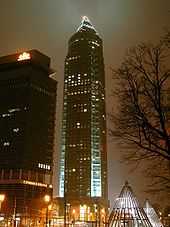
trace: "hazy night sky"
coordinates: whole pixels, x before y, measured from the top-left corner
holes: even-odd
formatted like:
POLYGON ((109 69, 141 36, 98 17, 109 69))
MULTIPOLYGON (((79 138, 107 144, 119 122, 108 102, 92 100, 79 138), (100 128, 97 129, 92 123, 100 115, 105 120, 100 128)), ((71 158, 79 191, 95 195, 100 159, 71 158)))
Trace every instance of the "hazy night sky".
MULTIPOLYGON (((130 46, 139 44, 143 41, 157 41, 164 32, 165 28, 170 27, 170 0, 83 0, 1 0, 0 5, 0 56, 2 56, 26 50, 36 49, 50 57, 52 67, 58 72, 54 77, 58 82, 57 112, 56 121, 56 132, 54 172, 54 196, 58 195, 58 178, 60 155, 61 112, 62 110, 62 93, 63 83, 64 61, 67 51, 68 40, 76 31, 81 22, 82 16, 86 15, 90 20, 98 32, 103 40, 106 77, 107 111, 113 107, 110 98, 113 82, 111 79, 112 75, 109 68, 118 66, 121 62, 124 54, 124 50, 130 46)), ((108 156, 109 190, 109 198, 113 204, 115 199, 119 194, 126 179, 129 181, 136 195, 142 202, 147 196, 140 192, 144 189, 146 183, 139 170, 133 174, 129 174, 129 167, 119 162, 120 156, 118 150, 114 144, 110 142, 108 137, 108 156)))

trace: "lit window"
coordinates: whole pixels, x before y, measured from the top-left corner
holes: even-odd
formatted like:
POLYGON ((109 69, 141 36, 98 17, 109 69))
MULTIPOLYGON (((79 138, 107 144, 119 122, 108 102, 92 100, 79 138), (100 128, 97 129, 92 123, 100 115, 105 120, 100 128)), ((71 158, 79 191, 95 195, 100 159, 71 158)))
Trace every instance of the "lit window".
POLYGON ((7 114, 2 114, 2 117, 8 117, 12 115, 9 113, 5 113, 7 114))
POLYGON ((84 109, 84 112, 87 112, 87 109, 84 109))
POLYGON ((9 146, 9 142, 5 142, 4 141, 3 146, 9 146))
POLYGON ((21 110, 17 108, 15 109, 10 109, 9 112, 11 113, 12 112, 19 111, 21 110))
POLYGON ((39 163, 38 164, 38 168, 50 170, 51 169, 50 165, 39 163))
POLYGON ((14 132, 18 132, 19 130, 19 128, 14 128, 13 130, 14 132))
POLYGON ((73 169, 71 170, 74 172, 77 170, 73 169))

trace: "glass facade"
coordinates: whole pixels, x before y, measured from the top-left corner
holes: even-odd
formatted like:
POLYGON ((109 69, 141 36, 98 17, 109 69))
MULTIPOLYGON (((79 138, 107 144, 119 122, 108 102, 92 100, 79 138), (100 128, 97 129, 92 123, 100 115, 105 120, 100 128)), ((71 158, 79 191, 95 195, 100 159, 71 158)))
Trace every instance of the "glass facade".
POLYGON ((16 200, 17 204, 17 212, 29 212, 37 214, 39 207, 34 205, 35 201, 41 205, 41 201, 44 194, 48 192, 52 195, 52 180, 53 162, 54 140, 55 114, 57 82, 50 78, 49 75, 55 71, 49 67, 50 63, 50 59, 46 56, 36 50, 29 51, 30 58, 27 59, 17 60, 22 54, 18 53, 0 58, 0 100, 1 104, 0 109, 0 127, 4 129, 0 131, 0 191, 1 193, 5 192, 8 201, 3 205, 5 210, 5 204, 12 214, 14 201, 16 200))
POLYGON ((60 173, 60 185, 59 192, 61 197, 67 194, 67 198, 71 200, 100 197, 107 199, 107 192, 108 188, 107 183, 107 152, 106 139, 105 94, 105 82, 104 67, 102 47, 102 41, 97 32, 87 17, 84 17, 80 26, 75 34, 70 38, 68 46, 68 52, 65 61, 63 107, 62 134, 61 164, 60 173))

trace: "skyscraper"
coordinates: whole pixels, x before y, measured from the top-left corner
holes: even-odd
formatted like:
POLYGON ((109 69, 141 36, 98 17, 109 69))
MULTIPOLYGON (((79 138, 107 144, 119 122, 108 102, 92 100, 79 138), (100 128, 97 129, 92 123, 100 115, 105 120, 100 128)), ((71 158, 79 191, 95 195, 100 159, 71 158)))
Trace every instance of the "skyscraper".
POLYGON ((68 46, 68 52, 65 61, 63 109, 62 132, 61 168, 60 177, 60 187, 59 192, 60 196, 66 197, 66 201, 73 207, 79 206, 79 211, 81 214, 81 206, 85 204, 92 210, 93 204, 99 204, 100 207, 106 208, 108 205, 108 189, 107 166, 107 153, 106 130, 105 88, 105 80, 103 56, 102 41, 98 33, 87 17, 84 17, 79 28, 74 35, 70 38, 68 46))
POLYGON ((0 58, 0 129, 0 194, 5 194, 5 200, 2 205, 2 211, 6 216, 15 214, 21 218, 23 215, 32 216, 40 215, 39 210, 42 208, 43 198, 46 193, 52 196, 52 180, 53 158, 54 135, 56 96, 57 82, 53 80, 50 76, 55 71, 50 68, 50 58, 41 53, 36 50, 14 54, 0 58))

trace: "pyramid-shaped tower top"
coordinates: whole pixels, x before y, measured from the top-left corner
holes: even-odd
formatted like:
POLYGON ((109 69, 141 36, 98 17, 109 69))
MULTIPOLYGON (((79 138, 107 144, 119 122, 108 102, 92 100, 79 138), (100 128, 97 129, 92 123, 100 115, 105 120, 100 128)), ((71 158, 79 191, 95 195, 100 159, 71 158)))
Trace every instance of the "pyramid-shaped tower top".
POLYGON ((84 16, 78 29, 77 28, 77 32, 82 31, 90 30, 94 31, 97 36, 98 34, 98 33, 95 28, 94 28, 92 24, 88 18, 87 16, 84 16))

